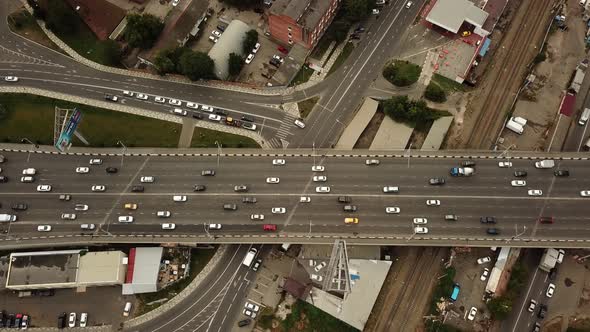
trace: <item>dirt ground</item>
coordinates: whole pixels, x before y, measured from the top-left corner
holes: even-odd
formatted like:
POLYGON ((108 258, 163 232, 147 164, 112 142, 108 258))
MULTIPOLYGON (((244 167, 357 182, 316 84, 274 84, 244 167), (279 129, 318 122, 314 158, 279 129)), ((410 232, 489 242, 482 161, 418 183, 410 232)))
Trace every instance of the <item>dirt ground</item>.
POLYGON ((430 301, 430 295, 436 284, 437 278, 432 276, 439 276, 441 269, 441 261, 449 257, 447 248, 421 247, 395 247, 394 252, 394 262, 384 282, 364 330, 365 332, 418 331, 423 330, 423 317, 427 312, 430 301))
POLYGON ((376 112, 375 114, 365 129, 361 134, 359 138, 355 144, 353 148, 358 149, 369 149, 370 146, 377 133, 378 130, 385 116, 384 112, 376 112))

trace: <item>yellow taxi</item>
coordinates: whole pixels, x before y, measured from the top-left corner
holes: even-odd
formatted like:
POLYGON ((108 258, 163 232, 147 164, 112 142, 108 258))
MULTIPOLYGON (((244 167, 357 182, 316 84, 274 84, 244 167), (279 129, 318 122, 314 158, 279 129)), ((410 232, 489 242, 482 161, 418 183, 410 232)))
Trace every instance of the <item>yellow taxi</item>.
POLYGON ((125 209, 134 210, 138 209, 137 208, 137 204, 133 203, 126 203, 124 206, 125 209))
POLYGON ((344 220, 345 224, 357 224, 359 223, 359 219, 357 218, 345 218, 344 220))

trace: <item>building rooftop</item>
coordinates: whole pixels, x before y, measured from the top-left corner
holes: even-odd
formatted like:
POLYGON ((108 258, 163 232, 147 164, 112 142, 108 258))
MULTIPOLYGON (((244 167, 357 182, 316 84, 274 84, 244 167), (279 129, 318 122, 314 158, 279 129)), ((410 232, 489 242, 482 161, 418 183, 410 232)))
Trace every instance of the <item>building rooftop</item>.
POLYGON ((427 21, 454 33, 459 32, 460 27, 465 21, 476 26, 482 27, 484 24, 489 14, 476 6, 468 0, 437 0, 427 16, 427 21))
POLYGON ((446 116, 435 120, 429 131, 427 136, 423 143, 421 150, 439 150, 453 121, 454 117, 452 116, 446 116))
POLYGON ((106 0, 66 0, 70 5, 78 14, 87 25, 100 40, 106 40, 111 33, 126 15, 125 10, 113 4, 106 0))
POLYGON ((88 252, 80 256, 80 271, 78 277, 78 285, 98 284, 115 280, 120 280, 122 281, 125 274, 125 270, 122 262, 126 255, 120 251, 104 251, 100 252, 88 252))
POLYGON ((396 121, 385 115, 381 124, 369 148, 371 150, 404 150, 407 146, 413 132, 414 128, 404 123, 396 121))
POLYGON ((329 7, 331 2, 328 0, 276 0, 270 9, 270 13, 277 15, 284 15, 290 17, 301 26, 310 30, 316 27, 322 17, 329 7))
POLYGON ((245 23, 239 20, 233 20, 227 27, 225 31, 211 49, 208 54, 215 63, 215 67, 214 72, 217 77, 222 80, 226 79, 229 75, 229 68, 228 61, 230 53, 235 53, 243 56, 242 43, 245 38, 246 34, 251 28, 245 23))
POLYGON ((132 248, 129 257, 129 262, 126 280, 126 282, 123 286, 123 294, 135 294, 140 293, 153 292, 157 290, 158 274, 160 267, 160 263, 163 251, 163 247, 154 247, 148 248, 144 247, 132 248))
MULTIPOLYGON (((324 259, 329 260, 330 256, 332 253, 333 245, 319 245, 307 244, 302 246, 299 256, 302 259, 324 259)), ((379 246, 348 245, 347 246, 347 254, 350 259, 380 259, 381 253, 379 246)), ((303 264, 304 266, 307 264, 303 264)))
POLYGON ((24 285, 55 284, 60 284, 75 283, 78 271, 80 250, 65 250, 63 251, 56 251, 17 253, 11 254, 11 258, 6 285, 6 287, 24 285))

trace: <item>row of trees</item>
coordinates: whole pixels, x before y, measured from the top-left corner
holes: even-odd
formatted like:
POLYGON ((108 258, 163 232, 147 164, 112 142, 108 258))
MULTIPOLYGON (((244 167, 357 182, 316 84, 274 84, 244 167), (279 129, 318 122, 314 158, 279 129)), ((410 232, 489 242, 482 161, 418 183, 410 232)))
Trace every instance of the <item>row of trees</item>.
POLYGON ((155 65, 160 74, 173 73, 183 74, 192 80, 209 79, 215 79, 214 68, 214 61, 205 53, 192 51, 191 49, 184 47, 175 47, 177 48, 163 50, 159 52, 154 61, 154 65, 155 65))
POLYGON ((340 42, 347 38, 346 37, 348 32, 353 25, 363 20, 369 16, 375 4, 375 0, 344 0, 333 21, 326 31, 326 38, 340 42))
POLYGON ((400 60, 395 60, 395 61, 385 66, 382 73, 385 79, 386 79, 391 83, 399 87, 405 87, 410 85, 416 82, 419 78, 421 71, 421 67, 408 61, 400 60))
POLYGON ((125 39, 132 48, 138 47, 144 49, 149 49, 154 45, 164 27, 164 23, 158 18, 150 14, 145 14, 141 15, 137 14, 129 14, 127 17, 127 24, 124 35, 125 39))
POLYGON ((425 101, 421 100, 411 100, 406 96, 395 96, 390 99, 383 102, 382 105, 384 113, 396 121, 406 123, 415 126, 419 126, 436 119, 440 117, 441 114, 428 108, 425 101))

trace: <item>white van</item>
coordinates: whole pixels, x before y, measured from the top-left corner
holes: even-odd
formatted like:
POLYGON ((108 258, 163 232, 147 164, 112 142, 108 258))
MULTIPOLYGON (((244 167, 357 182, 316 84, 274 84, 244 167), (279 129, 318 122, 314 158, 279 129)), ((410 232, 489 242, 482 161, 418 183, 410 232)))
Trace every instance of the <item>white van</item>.
POLYGON ((511 119, 511 120, 508 121, 506 125, 506 128, 520 135, 521 134, 522 134, 524 130, 523 126, 516 122, 511 119))
POLYGON ((132 303, 130 302, 126 302, 125 306, 124 307, 123 316, 127 317, 128 316, 129 316, 132 306, 132 303))
POLYGON ((283 243, 280 249, 281 249, 281 251, 287 252, 291 245, 290 243, 283 243))
POLYGON ((16 215, 6 214, 0 214, 0 222, 13 222, 17 220, 17 216, 16 215))
POLYGON ((245 266, 249 267, 251 266, 254 259, 258 252, 256 248, 251 248, 244 258, 243 263, 245 266))
POLYGON ((176 108, 173 110, 173 114, 183 116, 187 116, 187 112, 188 111, 184 110, 178 108, 176 108))
POLYGON ((590 117, 590 110, 589 108, 585 108, 580 117, 578 123, 579 125, 584 126, 589 119, 590 117))

